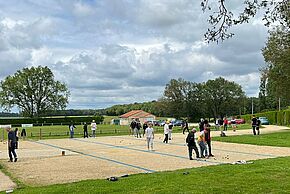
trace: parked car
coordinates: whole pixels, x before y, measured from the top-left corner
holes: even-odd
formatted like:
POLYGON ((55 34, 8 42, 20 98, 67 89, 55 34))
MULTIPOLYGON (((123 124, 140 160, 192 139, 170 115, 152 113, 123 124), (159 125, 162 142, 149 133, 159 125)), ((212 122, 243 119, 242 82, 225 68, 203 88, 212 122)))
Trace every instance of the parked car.
POLYGON ((175 126, 182 126, 183 125, 183 121, 181 120, 175 120, 175 121, 171 123, 175 126))
POLYGON ((260 122, 261 120, 261 125, 269 125, 270 124, 268 119, 266 118, 268 117, 259 117, 260 122))
POLYGON ((237 125, 238 124, 245 124, 245 120, 243 119, 235 119, 237 125))

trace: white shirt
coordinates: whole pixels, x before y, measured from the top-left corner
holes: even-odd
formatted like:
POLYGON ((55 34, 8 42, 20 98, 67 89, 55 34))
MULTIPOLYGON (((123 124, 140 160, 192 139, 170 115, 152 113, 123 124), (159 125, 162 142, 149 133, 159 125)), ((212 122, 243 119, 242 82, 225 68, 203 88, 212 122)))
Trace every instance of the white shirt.
POLYGON ((164 134, 168 134, 169 132, 169 125, 166 123, 164 126, 164 134))
POLYGON ((96 130, 97 126, 98 125, 94 122, 92 123, 91 124, 91 130, 96 130))
POLYGON ((150 127, 146 128, 145 133, 146 133, 146 137, 149 138, 153 138, 154 136, 153 137, 154 131, 154 129, 152 128, 148 128, 150 127))

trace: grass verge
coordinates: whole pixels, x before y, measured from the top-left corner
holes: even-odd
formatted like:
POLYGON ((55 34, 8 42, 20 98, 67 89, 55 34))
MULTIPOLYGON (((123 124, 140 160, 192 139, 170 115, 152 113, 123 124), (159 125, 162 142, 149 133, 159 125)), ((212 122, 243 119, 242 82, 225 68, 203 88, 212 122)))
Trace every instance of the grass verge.
POLYGON ((257 135, 256 136, 252 135, 240 135, 236 136, 218 137, 213 137, 213 141, 217 141, 235 143, 247 144, 260 145, 272 146, 285 147, 290 147, 290 130, 285 130, 285 131, 277 133, 273 133, 257 135))
POLYGON ((106 180, 89 180, 66 184, 62 184, 40 187, 25 187, 15 190, 14 193, 27 193, 31 194, 46 193, 128 193, 200 193, 290 193, 290 157, 285 157, 283 158, 267 159, 254 161, 254 164, 240 165, 221 165, 179 170, 170 172, 164 172, 149 174, 144 174, 132 175, 126 178, 122 178, 115 182, 111 182, 106 180))

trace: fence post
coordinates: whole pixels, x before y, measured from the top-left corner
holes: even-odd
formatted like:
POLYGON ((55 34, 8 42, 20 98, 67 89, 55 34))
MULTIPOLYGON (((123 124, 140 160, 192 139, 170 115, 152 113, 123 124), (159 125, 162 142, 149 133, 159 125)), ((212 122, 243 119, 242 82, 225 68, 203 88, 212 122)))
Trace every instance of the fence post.
POLYGON ((115 128, 115 133, 117 133, 117 130, 115 128))
POLYGON ((42 131, 40 127, 39 139, 42 139, 42 131))
POLYGON ((31 131, 31 137, 33 137, 33 133, 31 131))

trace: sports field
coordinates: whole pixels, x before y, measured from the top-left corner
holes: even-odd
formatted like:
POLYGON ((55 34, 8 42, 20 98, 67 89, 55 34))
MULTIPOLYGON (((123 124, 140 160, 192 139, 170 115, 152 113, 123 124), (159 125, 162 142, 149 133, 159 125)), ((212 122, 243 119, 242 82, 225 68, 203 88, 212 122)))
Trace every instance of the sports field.
MULTIPOLYGON (((173 134, 173 140, 168 144, 162 143, 162 134, 157 134, 154 143, 154 147, 155 151, 147 151, 145 139, 141 138, 138 139, 132 136, 99 137, 86 139, 82 138, 68 139, 55 139, 34 141, 34 140, 20 141, 20 147, 17 151, 20 160, 16 163, 7 163, 7 145, 3 143, 0 144, 0 157, 2 165, 16 178, 26 185, 49 185, 59 183, 65 183, 91 179, 102 179, 113 176, 120 176, 128 174, 148 173, 152 173, 160 171, 167 171, 179 169, 232 163, 239 160, 253 160, 280 157, 281 156, 290 156, 290 148, 284 147, 277 147, 250 145, 231 143, 227 143, 214 141, 212 144, 214 157, 206 160, 201 159, 190 161, 188 158, 187 147, 184 141, 186 135, 180 134, 173 134), (65 151, 65 156, 62 156, 62 151, 65 151)), ((266 132, 280 131, 281 127, 271 126, 262 130, 266 132)), ((249 130, 242 130, 237 132, 228 132, 229 135, 234 134, 247 134, 252 132, 249 130)), ((212 136, 217 136, 219 132, 213 132, 212 136)), ((3 190, 8 188, 1 188, 3 190)))

